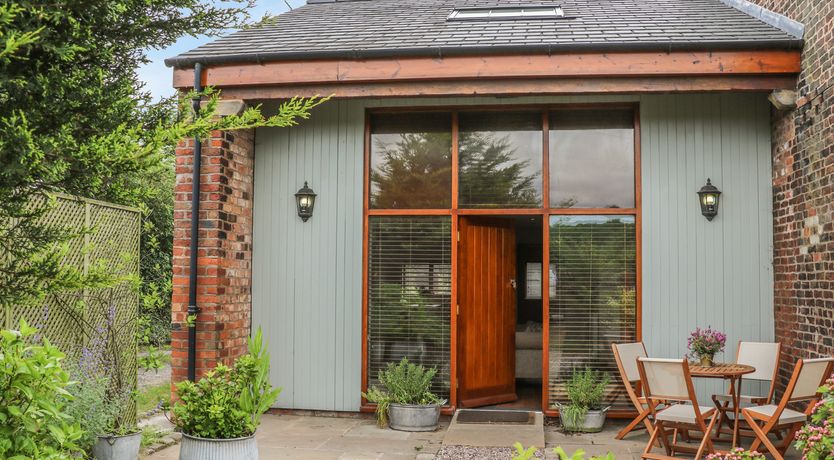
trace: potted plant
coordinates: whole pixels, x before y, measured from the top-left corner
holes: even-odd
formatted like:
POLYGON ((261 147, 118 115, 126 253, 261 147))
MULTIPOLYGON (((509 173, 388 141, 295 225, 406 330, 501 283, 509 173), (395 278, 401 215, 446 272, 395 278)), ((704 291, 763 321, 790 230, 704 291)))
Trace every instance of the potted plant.
POLYGON ((691 356, 699 361, 701 366, 708 367, 712 366, 715 354, 724 350, 727 336, 723 333, 709 327, 706 329, 697 328, 691 334, 688 340, 688 347, 691 356))
POLYGON ((566 405, 560 405, 560 416, 563 428, 567 431, 586 432, 597 432, 601 431, 605 421, 608 407, 602 407, 606 389, 610 381, 610 377, 606 374, 586 368, 582 371, 574 370, 571 377, 566 384, 566 389, 570 404, 566 405))
POLYGON ((401 431, 433 431, 437 429, 441 406, 446 402, 430 391, 431 382, 437 372, 435 368, 427 369, 421 365, 409 363, 406 357, 397 364, 389 363, 384 371, 379 371, 379 378, 382 388, 374 387, 362 395, 369 401, 377 404, 376 412, 378 424, 383 427, 387 424, 393 429, 401 431))
POLYGON ((172 421, 182 433, 182 441, 179 459, 184 460, 256 460, 258 456, 257 444, 254 436, 262 415, 270 408, 277 398, 281 389, 273 389, 268 380, 270 359, 263 345, 262 333, 260 328, 249 341, 247 354, 239 358, 232 367, 219 364, 196 383, 188 381, 179 382, 176 386, 177 401, 172 410, 173 416, 172 421))

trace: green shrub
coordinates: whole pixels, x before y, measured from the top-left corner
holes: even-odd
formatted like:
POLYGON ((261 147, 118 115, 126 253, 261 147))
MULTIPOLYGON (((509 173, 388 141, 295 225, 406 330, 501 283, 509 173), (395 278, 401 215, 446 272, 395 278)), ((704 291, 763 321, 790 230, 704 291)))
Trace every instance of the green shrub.
POLYGON ((85 372, 80 366, 68 365, 67 370, 74 384, 68 390, 71 396, 65 399, 65 412, 70 418, 79 424, 85 435, 79 439, 78 444, 84 451, 90 453, 99 435, 116 432, 114 423, 129 404, 131 395, 129 393, 117 398, 110 390, 110 379, 98 373, 85 372))
POLYGON ((36 331, 21 320, 17 331, 7 330, 0 331, 0 458, 70 459, 81 453, 77 442, 82 438, 83 433, 78 423, 73 423, 64 411, 63 399, 57 396, 71 397, 66 388, 71 384, 68 374, 60 367, 64 355, 46 339, 40 340, 36 337, 36 331))
POLYGON ((185 434, 204 438, 229 439, 249 436, 253 434, 260 423, 260 418, 272 405, 280 392, 280 388, 274 390, 268 380, 269 368, 269 355, 263 347, 262 334, 260 328, 249 342, 249 350, 247 354, 239 358, 231 368, 222 364, 217 366, 197 382, 184 381, 177 384, 176 389, 178 400, 172 410, 174 423, 185 434))
POLYGON ((362 394, 368 401, 377 404, 376 412, 378 424, 383 427, 387 424, 389 407, 391 403, 398 404, 425 405, 441 404, 445 402, 430 391, 432 381, 437 371, 434 367, 427 370, 424 366, 407 362, 407 358, 403 358, 398 364, 388 363, 387 368, 379 373, 379 380, 384 388, 374 387, 370 388, 368 392, 362 394))
POLYGON ((574 371, 571 377, 566 384, 566 392, 571 404, 560 407, 565 424, 564 428, 569 431, 581 430, 588 410, 592 409, 597 410, 601 409, 606 389, 610 381, 610 377, 603 373, 586 368, 582 371, 574 371))
MULTIPOLYGON (((534 447, 530 447, 525 449, 521 443, 516 442, 514 445, 516 452, 512 458, 512 460, 530 460, 534 458, 538 450, 534 447)), ((553 452, 557 456, 559 460, 585 460, 585 450, 579 449, 572 454, 567 454, 562 447, 556 447, 553 452)), ((604 456, 591 456, 589 460, 615 460, 615 456, 609 452, 604 456)))

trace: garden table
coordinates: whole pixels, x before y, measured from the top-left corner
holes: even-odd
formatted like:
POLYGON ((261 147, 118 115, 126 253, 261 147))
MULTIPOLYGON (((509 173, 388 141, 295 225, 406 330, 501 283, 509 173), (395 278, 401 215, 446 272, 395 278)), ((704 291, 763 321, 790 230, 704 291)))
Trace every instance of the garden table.
POLYGON ((732 444, 732 448, 737 447, 739 429, 740 409, 741 378, 743 375, 755 372, 755 367, 747 365, 732 363, 716 363, 710 367, 702 366, 698 363, 690 363, 689 368, 691 377, 712 378, 717 378, 729 380, 730 384, 729 391, 733 402, 734 422, 732 444))

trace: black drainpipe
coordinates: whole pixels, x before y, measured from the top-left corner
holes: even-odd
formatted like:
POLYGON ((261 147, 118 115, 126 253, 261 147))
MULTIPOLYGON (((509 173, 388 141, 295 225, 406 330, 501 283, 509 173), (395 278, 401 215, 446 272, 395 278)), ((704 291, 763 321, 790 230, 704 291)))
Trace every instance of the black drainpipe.
MULTIPOLYGON (((197 314, 199 310, 197 303, 198 235, 199 229, 200 195, 201 143, 199 136, 194 136, 192 184, 192 200, 191 207, 192 211, 191 224, 189 279, 189 297, 187 310, 188 340, 188 378, 191 382, 196 380, 196 338, 197 314)), ((196 63, 194 69, 194 91, 198 92, 202 91, 201 81, 202 63, 196 63)), ((195 96, 192 102, 196 118, 200 108, 200 96, 195 96)))

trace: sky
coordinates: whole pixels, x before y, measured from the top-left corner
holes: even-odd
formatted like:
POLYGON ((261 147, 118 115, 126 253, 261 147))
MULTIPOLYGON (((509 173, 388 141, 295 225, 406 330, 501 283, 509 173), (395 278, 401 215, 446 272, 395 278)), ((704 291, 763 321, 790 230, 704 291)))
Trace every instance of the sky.
MULTIPOLYGON (((171 68, 165 66, 164 60, 219 38, 202 36, 198 37, 184 36, 171 46, 163 49, 154 49, 148 50, 148 56, 151 61, 148 65, 141 66, 138 70, 138 76, 145 84, 145 89, 151 92, 155 100, 173 95, 172 78, 173 73, 171 68)), ((275 15, 285 12, 289 9, 288 4, 295 9, 305 4, 305 0, 287 0, 286 4, 283 0, 259 0, 251 11, 251 17, 255 19, 260 18, 267 14, 275 15)))

